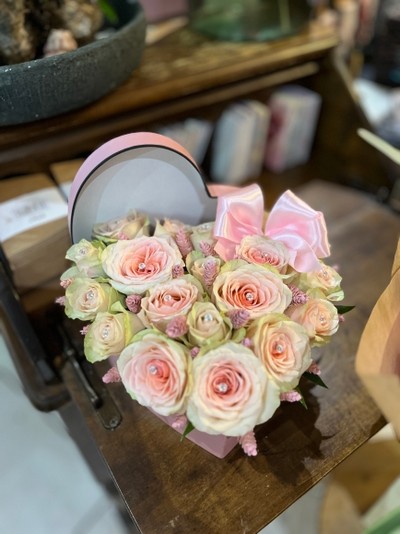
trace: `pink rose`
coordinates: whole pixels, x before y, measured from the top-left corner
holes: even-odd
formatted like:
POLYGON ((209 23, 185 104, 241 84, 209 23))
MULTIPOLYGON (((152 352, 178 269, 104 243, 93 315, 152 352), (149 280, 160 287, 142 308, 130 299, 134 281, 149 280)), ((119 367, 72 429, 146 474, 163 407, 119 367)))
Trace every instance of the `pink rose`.
POLYGON ((281 391, 290 391, 298 385, 301 375, 307 370, 311 363, 311 350, 309 338, 305 329, 299 324, 289 319, 285 315, 277 314, 270 314, 255 321, 250 327, 247 333, 247 337, 251 338, 253 342, 253 349, 256 354, 264 364, 269 375, 279 387, 281 391))
POLYGON ((183 344, 173 341, 154 331, 148 331, 124 349, 117 361, 117 366, 123 383, 128 393, 142 405, 150 408, 160 415, 184 414, 186 407, 187 400, 191 389, 191 359, 188 351, 183 344))
POLYGON ((193 390, 187 408, 187 416, 196 429, 212 434, 222 434, 228 436, 241 436, 252 430, 256 425, 264 422, 272 416, 279 404, 279 391, 275 384, 269 380, 266 370, 261 362, 250 349, 233 342, 228 342, 196 358, 193 362, 193 390))
POLYGON ((141 237, 131 240, 123 240, 110 245, 102 253, 102 264, 105 272, 110 278, 111 285, 120 292, 127 295, 134 294, 142 294, 155 285, 172 279, 172 272, 174 267, 184 267, 183 261, 178 249, 174 247, 164 238, 152 237, 141 237))
POLYGON ((323 299, 309 299, 305 304, 292 306, 286 312, 289 317, 303 326, 307 332, 314 345, 322 345, 328 342, 330 337, 339 329, 339 317, 336 307, 330 301, 323 299))
POLYGON ((289 261, 289 252, 283 243, 271 239, 265 236, 252 235, 244 237, 240 243, 236 248, 236 253, 238 257, 245 260, 250 263, 263 265, 264 264, 273 266, 282 274, 286 273, 289 261))
MULTIPOLYGON (((224 312, 239 309, 244 309, 248 311, 252 320, 271 312, 283 313, 290 303, 292 298, 292 294, 290 290, 283 282, 279 276, 268 270, 258 265, 249 265, 244 263, 230 271, 228 262, 222 271, 217 277, 213 286, 212 299, 218 309, 224 312)), ((236 261, 231 263, 235 265, 236 261)))
POLYGON ((143 298, 141 302, 141 306, 145 321, 151 324, 160 330, 164 332, 169 322, 174 318, 181 315, 187 315, 195 302, 202 299, 202 288, 200 283, 193 277, 189 276, 180 277, 156 286, 149 290, 149 296, 143 298))

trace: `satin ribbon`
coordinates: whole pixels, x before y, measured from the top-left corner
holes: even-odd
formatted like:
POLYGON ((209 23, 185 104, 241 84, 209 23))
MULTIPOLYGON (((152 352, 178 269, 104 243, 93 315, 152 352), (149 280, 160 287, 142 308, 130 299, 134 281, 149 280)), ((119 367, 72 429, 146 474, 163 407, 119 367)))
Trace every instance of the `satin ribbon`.
POLYGON ((246 187, 237 189, 219 196, 218 200, 214 234, 217 240, 215 250, 225 262, 235 257, 236 247, 245 236, 252 235, 263 235, 283 242, 289 250, 289 264, 299 272, 306 272, 315 271, 321 268, 318 258, 323 258, 330 255, 330 249, 325 221, 322 212, 316 211, 289 190, 282 194, 269 213, 266 224, 263 230, 264 205, 262 192, 258 185, 254 184, 246 187))

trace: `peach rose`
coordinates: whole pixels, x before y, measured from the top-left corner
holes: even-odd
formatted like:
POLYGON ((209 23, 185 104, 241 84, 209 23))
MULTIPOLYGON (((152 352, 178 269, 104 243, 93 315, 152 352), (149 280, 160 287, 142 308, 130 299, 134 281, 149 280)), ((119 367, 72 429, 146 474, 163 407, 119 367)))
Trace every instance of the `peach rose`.
POLYGON ((339 317, 336 307, 329 301, 325 299, 309 299, 305 304, 292 306, 286 312, 289 317, 303 326, 307 332, 311 340, 313 345, 322 345, 328 342, 330 337, 339 329, 339 317))
POLYGON ((111 356, 119 355, 130 340, 136 333, 144 329, 144 325, 136 315, 129 312, 125 312, 113 314, 105 312, 100 312, 89 327, 84 339, 84 352, 88 361, 92 363, 106 359, 111 356))
POLYGON ((65 294, 65 314, 72 319, 87 320, 93 320, 99 312, 109 311, 112 304, 117 301, 121 301, 116 290, 112 288, 109 284, 98 282, 89 278, 82 278, 78 277, 73 280, 66 289, 65 294))
POLYGON ((280 273, 285 274, 287 271, 289 259, 289 253, 286 247, 282 242, 271 239, 265 236, 253 235, 244 237, 240 243, 236 248, 236 253, 238 257, 251 263, 263 265, 270 265, 276 268, 280 273))
POLYGON ((289 288, 286 286, 278 275, 258 265, 250 265, 240 262, 238 267, 228 270, 231 264, 236 265, 238 262, 228 262, 216 279, 213 286, 212 295, 212 299, 218 309, 224 312, 237 309, 244 309, 248 311, 252 320, 271 312, 283 313, 290 303, 292 298, 292 294, 289 288))
POLYGON ((277 314, 270 314, 259 319, 252 324, 248 330, 247 337, 251 338, 254 346, 253 349, 256 354, 264 364, 269 375, 282 391, 290 391, 298 385, 301 376, 311 364, 311 350, 309 338, 305 329, 299 324, 289 319, 285 315, 277 314))
POLYGON ((212 434, 222 434, 228 436, 241 436, 252 430, 256 425, 265 422, 272 416, 279 404, 279 391, 275 384, 269 380, 265 367, 250 349, 232 342, 228 342, 210 351, 202 356, 198 356, 193 362, 193 390, 187 408, 187 416, 196 429, 212 434))
POLYGON ((126 217, 114 219, 103 223, 97 223, 93 226, 92 235, 94 239, 98 239, 106 243, 110 243, 120 239, 131 239, 143 235, 148 235, 150 223, 149 219, 146 215, 132 211, 126 217))
POLYGON ((184 264, 178 249, 173 247, 163 238, 143 236, 132 240, 122 240, 110 245, 102 253, 102 264, 105 272, 110 278, 111 285, 120 292, 127 295, 134 294, 142 294, 155 285, 172 279, 172 268, 179 266, 183 268, 184 264))
POLYGON ((174 318, 181 315, 187 315, 194 303, 202 298, 202 289, 201 284, 193 277, 189 275, 180 277, 156 286, 149 290, 149 295, 141 300, 141 307, 145 322, 151 324, 160 330, 164 332, 170 321, 174 318))
POLYGON ((154 331, 147 331, 140 338, 129 345, 123 350, 117 361, 117 366, 123 383, 128 393, 142 405, 150 408, 160 415, 184 414, 187 400, 191 390, 191 359, 188 351, 183 344, 173 341, 154 331))

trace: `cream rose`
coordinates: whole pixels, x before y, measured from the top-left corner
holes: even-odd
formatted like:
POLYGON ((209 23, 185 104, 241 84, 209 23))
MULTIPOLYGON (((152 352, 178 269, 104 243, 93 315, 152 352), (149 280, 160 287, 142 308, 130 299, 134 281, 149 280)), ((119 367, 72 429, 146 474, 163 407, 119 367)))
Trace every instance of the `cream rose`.
POLYGON ((184 414, 187 400, 191 390, 191 359, 188 351, 183 344, 171 340, 160 334, 150 331, 129 345, 123 350, 117 361, 117 366, 123 383, 128 393, 142 405, 150 408, 160 415, 184 414))
POLYGON ((138 236, 144 235, 148 235, 150 223, 149 219, 146 215, 132 211, 126 217, 114 219, 103 223, 98 223, 93 226, 92 235, 94 239, 98 239, 107 243, 113 242, 120 239, 132 239, 138 236))
POLYGON ((84 239, 71 246, 67 251, 66 258, 75 263, 78 269, 88 277, 93 278, 104 276, 104 273, 101 262, 101 255, 104 248, 104 244, 97 242, 90 242, 84 239))
POLYGON ((214 305, 210 302, 196 302, 193 306, 187 317, 187 323, 189 330, 187 336, 188 340, 192 345, 199 346, 209 345, 226 341, 230 336, 231 332, 231 328, 214 305))
POLYGON ((259 319, 252 324, 248 330, 247 337, 251 338, 253 342, 253 350, 263 363, 270 377, 278 386, 282 392, 291 390, 297 386, 301 376, 308 368, 311 364, 311 350, 309 338, 305 329, 299 324, 289 319, 285 315, 277 314, 270 314, 259 319))
POLYGON ((89 320, 93 320, 99 312, 109 311, 112 304, 117 301, 122 301, 122 297, 119 297, 118 292, 106 283, 99 283, 89 278, 82 278, 78 277, 73 280, 67 288, 65 292, 65 314, 72 319, 89 320))
POLYGON ((124 348, 135 334, 145 327, 136 315, 128 312, 113 314, 105 312, 100 312, 89 327, 84 339, 84 352, 88 361, 92 363, 106 359, 110 356, 119 355, 124 348))
POLYGON ((286 247, 282 242, 271 239, 265 236, 252 235, 244 237, 240 243, 236 248, 236 253, 238 257, 252 263, 262 265, 270 265, 278 270, 279 273, 286 274, 288 267, 288 263, 290 258, 288 249, 286 247))
POLYGON ((190 273, 200 281, 206 289, 209 292, 216 277, 219 273, 221 268, 221 261, 219 258, 212 256, 208 256, 206 257, 202 256, 192 261, 192 258, 186 259, 190 273))
POLYGON ((279 276, 257 265, 242 265, 230 271, 227 263, 224 269, 217 277, 214 283, 212 291, 212 299, 218 309, 224 312, 239 309, 244 309, 248 311, 252 320, 271 312, 283 313, 290 303, 292 298, 292 294, 290 290, 283 282, 279 276))
POLYGON ((339 301, 344 299, 344 293, 341 287, 342 278, 335 269, 321 262, 321 270, 306 273, 302 273, 296 283, 299 288, 300 289, 314 296, 320 294, 321 297, 325 297, 329 300, 334 301, 339 301))
POLYGON ((172 271, 174 267, 183 267, 184 263, 178 249, 170 245, 166 239, 154 237, 141 237, 131 240, 123 240, 110 245, 102 253, 102 264, 105 272, 110 278, 111 285, 120 292, 127 295, 134 294, 142 294, 155 285, 172 279, 172 271))
POLYGON ((174 237, 178 231, 184 230, 190 232, 191 232, 191 227, 178 220, 172 219, 165 219, 162 223, 158 221, 157 223, 155 235, 162 235, 166 233, 174 237))
POLYGON ((212 247, 216 242, 216 238, 215 240, 213 233, 214 227, 214 222, 207 222, 200 225, 193 227, 192 228, 191 240, 195 250, 201 250, 200 243, 206 243, 212 247))
POLYGON ((200 283, 193 277, 189 275, 177 278, 156 286, 149 291, 149 295, 141 300, 141 307, 145 322, 151 324, 160 330, 164 332, 170 321, 177 316, 187 315, 194 303, 202 298, 202 288, 200 283))
POLYGON ((336 307, 330 301, 323 299, 310 299, 305 304, 292 306, 286 312, 289 317, 303 326, 307 332, 314 345, 322 345, 328 342, 330 337, 339 329, 339 317, 336 307))
POLYGON ((193 362, 193 391, 188 403, 187 416, 196 429, 212 434, 222 434, 228 436, 241 436, 252 430, 256 425, 265 422, 272 416, 279 404, 279 391, 275 384, 269 380, 265 367, 250 349, 232 342, 228 342, 202 356, 198 356, 193 362))

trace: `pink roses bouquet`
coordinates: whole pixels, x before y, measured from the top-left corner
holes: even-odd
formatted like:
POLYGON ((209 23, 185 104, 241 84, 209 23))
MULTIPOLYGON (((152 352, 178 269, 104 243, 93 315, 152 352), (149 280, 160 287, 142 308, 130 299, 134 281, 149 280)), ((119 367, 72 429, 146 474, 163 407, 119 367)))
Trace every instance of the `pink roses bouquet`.
POLYGON ((186 434, 193 428, 211 434, 237 436, 247 454, 255 455, 257 451, 253 428, 272 417, 281 401, 303 401, 299 385, 302 375, 324 386, 311 355, 311 347, 325 345, 339 328, 341 314, 348 310, 335 304, 343 298, 340 275, 323 261, 330 253, 324 217, 289 191, 283 194, 269 213, 264 212, 262 193, 258 186, 254 185, 219 196, 216 220, 193 227, 177 220, 158 220, 152 230, 146 214, 132 213, 123 218, 93 226, 93 241, 82 240, 69 249, 66 256, 74 264, 60 278, 66 294, 62 299, 67 317, 87 322, 82 331, 86 358, 92 363, 116 356, 116 363, 103 378, 104 382, 120 381, 133 399, 162 416, 175 416, 175 426, 186 434))

